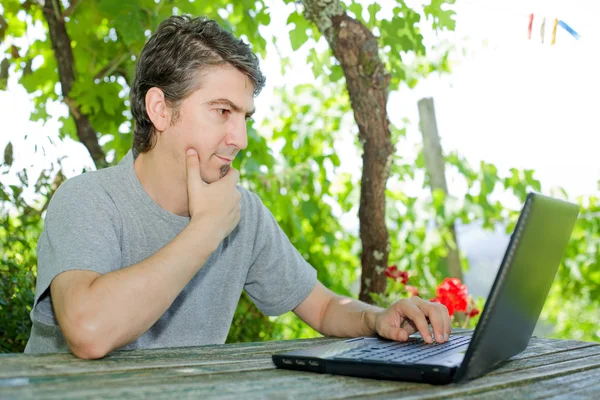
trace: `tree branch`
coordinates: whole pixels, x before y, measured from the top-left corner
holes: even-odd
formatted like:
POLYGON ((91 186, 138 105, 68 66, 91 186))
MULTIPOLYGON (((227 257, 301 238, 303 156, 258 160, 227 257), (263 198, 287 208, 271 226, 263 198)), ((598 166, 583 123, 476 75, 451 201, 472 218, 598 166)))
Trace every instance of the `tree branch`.
POLYGON ((78 138, 88 150, 95 164, 98 169, 107 166, 104 152, 98 141, 97 135, 87 116, 80 111, 78 106, 69 97, 75 78, 74 71, 74 62, 71 44, 71 40, 66 30, 65 24, 60 15, 60 4, 54 0, 45 0, 45 5, 42 10, 48 25, 50 37, 55 58, 57 62, 59 78, 62 90, 63 100, 69 107, 70 112, 74 119, 76 125, 78 138))
POLYGON ((306 18, 312 21, 326 38, 334 55, 340 63, 346 79, 346 84, 354 114, 359 130, 359 139, 364 148, 363 157, 363 170, 359 211, 360 233, 362 244, 362 270, 360 300, 372 303, 369 292, 384 293, 386 286, 386 279, 383 273, 387 267, 390 248, 388 232, 385 223, 385 189, 391 166, 393 149, 386 108, 387 93, 390 77, 378 56, 378 44, 376 38, 363 24, 347 15, 340 0, 303 0, 306 18))
POLYGON ((97 79, 102 79, 107 76, 109 76, 116 71, 120 64, 128 58, 129 54, 125 53, 117 56, 107 65, 98 72, 94 77, 94 81, 97 79))
POLYGON ((49 204, 51 199, 58 188, 66 179, 62 172, 62 164, 61 166, 55 177, 48 193, 46 196, 46 200, 43 205, 39 212, 40 216, 47 208, 49 204))
POLYGON ((8 27, 8 22, 4 19, 2 15, 0 15, 0 40, 3 40, 5 35, 5 33, 8 27))
POLYGON ((68 107, 71 114, 74 118, 76 120, 81 118, 81 115, 78 107, 73 99, 68 97, 63 97, 64 102, 68 107))
POLYGON ((80 2, 80 0, 72 0, 70 3, 69 7, 67 8, 63 14, 63 21, 64 19, 65 18, 71 16, 80 2))
POLYGON ((58 3, 58 0, 52 0, 51 3, 52 8, 54 13, 57 20, 60 20, 62 16, 61 17, 60 6, 58 3))

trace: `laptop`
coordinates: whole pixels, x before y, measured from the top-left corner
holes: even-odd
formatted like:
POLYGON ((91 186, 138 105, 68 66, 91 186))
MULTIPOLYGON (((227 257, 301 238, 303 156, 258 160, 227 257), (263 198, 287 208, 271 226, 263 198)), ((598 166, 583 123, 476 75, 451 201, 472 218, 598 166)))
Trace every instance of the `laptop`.
POLYGON ((480 377, 525 349, 530 339, 561 261, 579 213, 578 205, 535 193, 529 193, 511 237, 496 277, 473 335, 452 334, 448 342, 427 344, 417 335, 412 335, 407 342, 397 342, 375 337, 361 337, 273 355, 272 360, 278 368, 380 379, 423 382, 438 384, 456 383, 480 377))

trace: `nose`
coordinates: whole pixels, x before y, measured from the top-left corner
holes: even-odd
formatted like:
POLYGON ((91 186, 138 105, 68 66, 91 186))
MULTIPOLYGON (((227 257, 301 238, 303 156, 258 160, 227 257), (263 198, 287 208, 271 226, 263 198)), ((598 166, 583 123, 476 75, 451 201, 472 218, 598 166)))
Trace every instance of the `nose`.
POLYGON ((242 122, 238 121, 231 125, 230 129, 225 139, 225 143, 229 146, 234 146, 241 150, 243 150, 247 147, 248 143, 247 136, 247 128, 245 118, 240 121, 242 122))

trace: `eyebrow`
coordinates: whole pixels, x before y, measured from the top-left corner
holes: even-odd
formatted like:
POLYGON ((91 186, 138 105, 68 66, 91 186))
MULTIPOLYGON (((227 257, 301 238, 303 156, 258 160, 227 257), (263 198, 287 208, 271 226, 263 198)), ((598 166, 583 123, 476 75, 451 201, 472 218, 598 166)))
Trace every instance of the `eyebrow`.
MULTIPOLYGON (((226 105, 231 108, 234 112, 242 112, 242 107, 238 106, 228 99, 222 98, 218 99, 215 99, 208 102, 207 104, 211 106, 218 105, 226 105)), ((250 117, 255 113, 256 109, 254 107, 254 109, 246 113, 246 117, 250 117)))

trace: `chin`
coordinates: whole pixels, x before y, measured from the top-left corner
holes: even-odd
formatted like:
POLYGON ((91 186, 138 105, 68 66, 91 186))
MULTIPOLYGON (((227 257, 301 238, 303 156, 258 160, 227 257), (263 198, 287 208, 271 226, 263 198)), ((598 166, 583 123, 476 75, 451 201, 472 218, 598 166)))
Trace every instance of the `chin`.
POLYGON ((219 180, 219 178, 214 176, 211 176, 207 177, 202 177, 202 180, 207 184, 211 184, 219 180))
POLYGON ((202 176, 202 179, 205 183, 210 184, 216 182, 221 179, 219 172, 213 172, 215 173, 210 173, 206 175, 208 176, 202 176))

